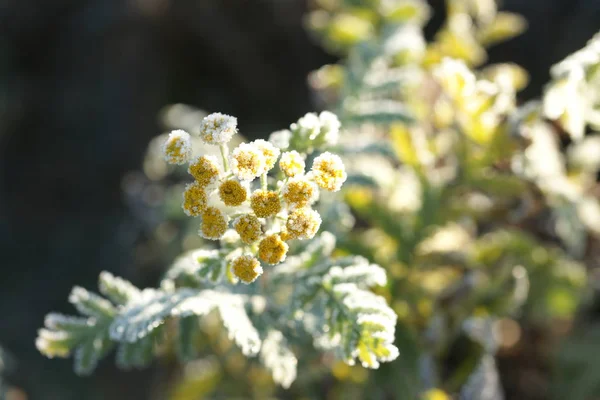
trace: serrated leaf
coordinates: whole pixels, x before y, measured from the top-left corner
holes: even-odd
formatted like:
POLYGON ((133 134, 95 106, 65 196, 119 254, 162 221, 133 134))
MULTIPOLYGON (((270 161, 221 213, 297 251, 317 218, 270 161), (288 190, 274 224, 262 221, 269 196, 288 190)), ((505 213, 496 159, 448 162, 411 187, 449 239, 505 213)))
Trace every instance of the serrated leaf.
POLYGON ((271 372, 274 381, 287 390, 295 380, 297 375, 297 366, 298 360, 290 348, 284 336, 280 331, 274 330, 270 330, 264 338, 260 354, 260 360, 271 372))
POLYGON ((90 317, 103 318, 111 318, 115 315, 116 311, 113 305, 107 300, 94 293, 90 292, 83 288, 75 285, 69 297, 69 301, 76 307, 79 312, 90 317))
POLYGON ((101 293, 116 304, 121 305, 138 299, 140 295, 141 291, 129 282, 121 278, 115 276, 108 272, 104 271, 99 275, 99 289, 101 293))
POLYGON ((229 334, 229 338, 233 340, 240 348, 245 356, 252 356, 258 353, 261 345, 261 341, 257 331, 250 320, 247 314, 241 296, 230 296, 219 303, 218 307, 224 326, 229 334))
MULTIPOLYGON (((181 314, 181 312, 174 312, 176 308, 185 304, 185 300, 201 297, 202 293, 196 291, 191 289, 181 289, 174 293, 166 293, 151 289, 147 289, 142 292, 139 300, 127 306, 123 312, 115 318, 110 327, 110 335, 113 340, 133 343, 143 338, 163 323, 166 319, 174 314, 181 314)), ((209 300, 200 307, 190 307, 186 308, 186 315, 190 315, 196 312, 201 316, 209 312, 214 308, 215 304, 209 300)))
POLYGON ((126 370, 134 368, 142 368, 150 364, 154 355, 154 344, 155 340, 154 335, 149 335, 135 343, 121 343, 117 351, 116 358, 116 363, 119 368, 126 370))
POLYGON ((74 355, 74 370, 77 375, 84 376, 90 375, 95 369, 100 359, 102 359, 114 347, 114 343, 110 341, 106 331, 101 331, 93 337, 85 341, 79 346, 77 348, 74 355))
POLYGON ((379 266, 374 264, 370 264, 365 258, 357 256, 358 257, 348 257, 348 265, 343 267, 334 262, 334 266, 330 268, 323 278, 323 284, 328 285, 333 285, 343 283, 352 283, 360 287, 384 286, 387 282, 387 278, 385 270, 379 266))
POLYGON ((173 264, 167 273, 165 278, 175 282, 178 287, 197 287, 203 281, 219 282, 225 274, 226 266, 226 261, 219 251, 215 250, 207 250, 201 249, 188 252, 178 258, 173 264))

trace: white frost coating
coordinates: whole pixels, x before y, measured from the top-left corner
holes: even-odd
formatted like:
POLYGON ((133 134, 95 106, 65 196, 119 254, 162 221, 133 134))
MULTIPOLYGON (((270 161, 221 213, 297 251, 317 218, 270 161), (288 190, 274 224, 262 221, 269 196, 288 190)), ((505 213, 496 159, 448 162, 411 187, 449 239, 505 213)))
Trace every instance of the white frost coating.
POLYGON ((343 268, 336 266, 332 267, 324 277, 324 282, 339 283, 354 283, 360 286, 372 287, 373 286, 384 286, 387 282, 387 277, 384 269, 377 265, 370 264, 364 259, 360 258, 358 259, 364 261, 364 263, 343 268))
POLYGON ((65 315, 58 313, 50 313, 45 316, 44 324, 46 328, 54 330, 75 330, 85 328, 93 325, 95 320, 92 318, 88 318, 74 317, 65 315))
POLYGON ((284 152, 281 156, 280 163, 279 162, 280 167, 286 175, 290 176, 294 176, 304 174, 305 166, 305 162, 303 157, 297 151, 293 150, 288 152, 284 152))
POLYGON ((258 139, 250 143, 258 149, 262 153, 265 158, 265 167, 262 173, 266 173, 274 167, 281 153, 280 149, 269 142, 262 139, 258 139))
POLYGON ((139 298, 141 291, 131 283, 121 278, 117 277, 106 271, 100 273, 99 282, 99 286, 100 292, 109 298, 109 299, 118 304, 124 304, 130 301, 134 301, 139 298))
POLYGON ((215 260, 219 258, 219 254, 218 250, 211 250, 199 249, 188 252, 177 258, 168 270, 166 276, 167 279, 174 280, 182 275, 186 275, 196 277, 200 269, 203 268, 205 263, 200 261, 215 260))
POLYGON ((338 143, 339 139, 341 124, 336 114, 328 111, 324 111, 319 114, 319 119, 321 126, 320 130, 320 134, 323 135, 323 139, 328 146, 333 146, 338 143))
MULTIPOLYGON (((321 338, 319 345, 332 347, 338 357, 350 365, 354 365, 354 358, 360 358, 363 367, 375 369, 379 367, 380 363, 394 360, 399 354, 397 347, 393 344, 395 337, 396 315, 381 296, 376 295, 366 290, 360 289, 355 283, 339 283, 333 285, 333 295, 342 304, 332 311, 331 320, 336 320, 336 315, 349 318, 353 328, 349 331, 336 332, 327 340, 321 338), (368 331, 368 337, 377 340, 373 342, 369 340, 365 342, 361 337, 368 331), (346 317, 349 313, 353 317, 346 317)), ((325 333, 335 328, 326 323, 322 330, 325 333)))
POLYGON ((280 331, 270 330, 263 342, 260 357, 261 362, 271 371, 274 381, 287 390, 295 380, 297 375, 297 359, 289 347, 283 335, 280 331))
POLYGON ((305 205, 311 205, 316 202, 319 198, 319 189, 317 185, 313 181, 309 180, 306 176, 297 176, 289 179, 282 189, 282 194, 285 198, 290 192, 290 187, 294 187, 298 184, 305 184, 309 187, 307 187, 308 190, 302 193, 306 194, 307 199, 305 205))
POLYGON ((224 295, 222 300, 219 303, 218 307, 222 321, 229 334, 229 338, 235 342, 240 348, 243 354, 247 356, 254 356, 260 351, 261 345, 260 338, 257 331, 248 317, 244 305, 242 296, 228 295, 224 295))
POLYGON ((234 149, 229 158, 230 167, 234 175, 239 179, 245 181, 251 181, 265 172, 266 164, 266 160, 261 150, 252 144, 248 143, 243 143, 234 149))
POLYGON ((151 289, 146 289, 141 292, 141 296, 137 301, 127 305, 120 315, 115 318, 109 329, 110 336, 113 340, 134 343, 147 335, 163 323, 165 319, 174 313, 173 309, 187 298, 199 295, 196 291, 189 289, 182 289, 175 293, 162 293, 159 291, 151 289))
POLYGON ((237 118, 220 113, 212 113, 203 119, 200 128, 199 136, 206 144, 223 144, 228 143, 237 131, 237 118))
POLYGON ((322 222, 320 214, 315 210, 308 208, 302 208, 293 212, 288 218, 287 223, 287 227, 290 232, 296 235, 296 238, 300 240, 311 239, 315 236, 322 222))
POLYGON ((276 131, 270 134, 268 141, 278 148, 282 150, 289 148, 290 142, 292 135, 291 131, 287 130, 279 130, 281 131, 276 131))
POLYGON ((148 289, 143 291, 139 302, 131 305, 118 316, 111 325, 109 331, 113 340, 131 343, 141 340, 171 317, 183 317, 192 315, 204 316, 215 309, 219 309, 224 325, 227 329, 231 338, 239 346, 245 355, 256 355, 260 349, 260 339, 256 330, 250 321, 245 311, 243 298, 238 295, 209 290, 198 291, 191 289, 181 289, 175 293, 162 293, 158 291, 148 289))
POLYGON ((290 130, 298 135, 303 138, 308 138, 309 140, 313 140, 319 135, 321 128, 321 122, 318 116, 314 113, 307 113, 296 122, 290 125, 290 130))
POLYGON ((75 306, 80 313, 91 317, 104 318, 113 314, 115 310, 112 304, 107 300, 76 285, 72 290, 69 296, 69 302, 75 306))
POLYGON ((177 164, 179 165, 184 164, 191 159, 193 150, 190 135, 186 132, 182 130, 175 130, 170 133, 162 148, 165 161, 171 164, 177 164))
POLYGON ((311 173, 319 187, 334 192, 340 190, 347 177, 344 164, 340 157, 335 154, 329 152, 325 152, 315 158, 311 169, 311 173))

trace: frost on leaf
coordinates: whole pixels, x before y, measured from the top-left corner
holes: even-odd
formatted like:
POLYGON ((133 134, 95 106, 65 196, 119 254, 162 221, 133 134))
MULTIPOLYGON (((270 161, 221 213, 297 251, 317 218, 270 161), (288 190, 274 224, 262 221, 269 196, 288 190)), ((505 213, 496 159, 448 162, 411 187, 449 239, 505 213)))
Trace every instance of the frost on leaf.
POLYGON ((296 378, 297 374, 297 359, 289 347, 285 338, 281 332, 276 330, 270 330, 263 341, 260 357, 261 362, 271 371, 274 381, 279 384, 284 388, 289 388, 296 378))

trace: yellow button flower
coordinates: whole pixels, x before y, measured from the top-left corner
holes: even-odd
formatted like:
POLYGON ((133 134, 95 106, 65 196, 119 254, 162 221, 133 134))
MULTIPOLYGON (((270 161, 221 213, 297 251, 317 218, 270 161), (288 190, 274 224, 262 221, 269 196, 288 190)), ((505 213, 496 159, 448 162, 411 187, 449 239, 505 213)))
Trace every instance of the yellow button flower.
POLYGON ((252 142, 252 143, 257 149, 261 151, 265 159, 265 168, 264 172, 271 170, 275 165, 279 156, 281 151, 270 142, 260 139, 252 142))
POLYGON ((283 198, 287 203, 295 207, 302 207, 314 203, 318 198, 318 188, 315 183, 305 178, 301 177, 299 178, 292 178, 285 184, 282 190, 283 198))
POLYGON ((262 268, 259 261, 251 255, 243 255, 233 260, 232 265, 233 274, 243 282, 247 284, 254 282, 263 272, 262 268))
POLYGON ((247 196, 247 191, 238 181, 234 180, 228 180, 219 185, 219 196, 225 205, 230 206, 239 206, 246 200, 247 196))
POLYGON ((290 213, 286 222, 286 227, 287 231, 285 235, 286 238, 294 238, 302 240, 305 239, 311 239, 314 237, 318 230, 322 221, 318 212, 307 207, 299 208, 294 210, 290 213))
POLYGON ((262 152, 254 145, 247 143, 243 143, 234 149, 230 156, 230 164, 231 170, 236 177, 241 180, 250 181, 264 173, 266 164, 265 158, 262 152))
POLYGON ((196 158, 191 164, 188 169, 188 173, 190 173, 201 186, 206 186, 216 181, 219 175, 219 169, 217 160, 215 156, 205 156, 207 155, 196 158))
POLYGON ((237 130, 237 119, 231 116, 219 113, 212 113, 203 119, 200 128, 199 137, 206 143, 215 145, 228 143, 237 130))
POLYGON ((163 152, 165 160, 170 164, 177 164, 179 165, 184 164, 189 161, 192 155, 192 148, 190 135, 186 132, 182 130, 176 130, 171 132, 163 146, 163 152))
POLYGON ((289 152, 284 152, 281 157, 279 164, 280 169, 289 177, 293 177, 304 173, 305 166, 305 162, 302 156, 298 152, 294 150, 289 152))
POLYGON ((228 219, 217 207, 207 207, 202 213, 202 222, 199 233, 203 238, 211 240, 218 240, 223 237, 228 227, 228 219))
POLYGON ((261 260, 267 263, 272 265, 277 264, 285 260, 286 256, 289 246, 281 239, 279 235, 275 234, 266 237, 260 242, 258 251, 258 255, 261 260))
POLYGON ((182 207, 187 216, 199 216, 206 209, 207 205, 207 195, 204 189, 198 182, 196 182, 187 185, 183 195, 184 201, 182 207))
POLYGON ((277 192, 273 191, 260 190, 256 190, 251 197, 251 207, 255 214, 260 218, 266 218, 275 215, 281 211, 281 203, 277 192))
POLYGON ((251 214, 247 214, 239 217, 234 220, 233 226, 236 231, 240 236, 241 240, 246 244, 251 244, 259 239, 262 234, 262 227, 260 222, 256 216, 251 214))
POLYGON ((322 188, 329 191, 339 191, 342 185, 346 181, 347 177, 344 165, 340 157, 329 152, 325 152, 314 160, 311 171, 317 185, 322 188))

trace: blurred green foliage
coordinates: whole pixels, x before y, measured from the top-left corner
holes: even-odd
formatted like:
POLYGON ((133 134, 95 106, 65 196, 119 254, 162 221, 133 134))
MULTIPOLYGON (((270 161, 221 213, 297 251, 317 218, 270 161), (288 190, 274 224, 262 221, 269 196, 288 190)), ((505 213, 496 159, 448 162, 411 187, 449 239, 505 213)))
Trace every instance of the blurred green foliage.
MULTIPOLYGON (((518 15, 498 11, 494 1, 447 0, 447 21, 429 44, 421 31, 431 12, 424 1, 317 1, 321 8, 307 16, 307 24, 326 47, 344 56, 339 64, 327 65, 312 74, 309 81, 328 107, 335 109, 344 124, 346 161, 358 177, 355 187, 346 191, 346 199, 358 219, 358 228, 343 238, 343 248, 363 255, 385 267, 392 278, 384 293, 399 316, 398 341, 402 351, 407 331, 414 340, 411 387, 398 396, 397 382, 378 373, 369 382, 396 398, 411 399, 428 390, 439 390, 468 399, 503 398, 493 355, 511 352, 526 339, 520 337, 533 327, 547 330, 547 335, 557 340, 554 327, 572 322, 580 305, 591 296, 586 267, 600 227, 596 177, 600 160, 596 133, 583 134, 587 128, 595 129, 600 57, 599 38, 592 39, 586 47, 551 69, 553 78, 540 101, 517 106, 516 93, 526 85, 528 74, 514 63, 480 66, 486 61, 486 47, 520 34, 527 25, 518 15), (468 327, 475 322, 492 330, 484 339, 470 336, 468 327)), ((550 391, 548 381, 541 397, 589 399, 595 389, 593 376, 572 382, 563 375, 551 384, 561 389, 550 391), (579 389, 566 398, 571 386, 579 389)), ((391 376, 407 375, 402 358, 388 366, 391 376)), ((367 384, 364 394, 373 388, 367 384)))

